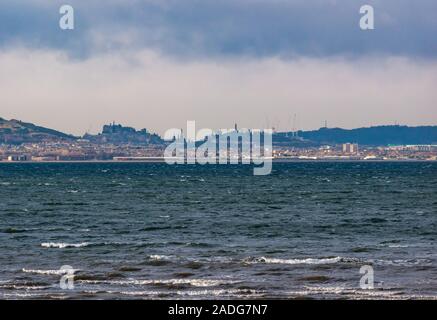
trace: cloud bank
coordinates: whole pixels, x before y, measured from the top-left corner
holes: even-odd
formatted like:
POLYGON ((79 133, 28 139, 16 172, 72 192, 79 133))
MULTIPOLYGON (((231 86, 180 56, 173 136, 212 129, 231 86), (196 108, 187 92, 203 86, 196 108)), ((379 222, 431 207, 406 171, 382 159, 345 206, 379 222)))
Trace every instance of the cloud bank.
POLYGON ((213 58, 225 56, 233 57, 242 55, 255 57, 278 56, 289 58, 302 55, 315 57, 334 56, 357 56, 378 54, 430 58, 437 58, 437 2, 433 0, 410 1, 412 0, 221 0, 123 0, 89 1, 73 0, 68 1, 76 10, 76 31, 67 34, 58 28, 59 8, 66 1, 54 0, 3 0, 0 4, 0 47, 11 46, 18 43, 32 47, 64 50, 74 57, 85 57, 104 51, 152 49, 163 54, 179 58, 213 58), (363 32, 358 28, 359 8, 364 4, 371 4, 375 7, 376 29, 371 32, 363 32))
POLYGON ((217 129, 233 127, 234 120, 244 127, 263 128, 273 126, 283 130, 291 128, 291 118, 296 112, 300 128, 307 129, 320 127, 326 119, 329 125, 349 128, 379 124, 407 123, 412 125, 437 124, 436 104, 437 62, 417 62, 407 58, 365 59, 355 60, 353 64, 344 59, 330 58, 321 59, 303 58, 286 61, 276 58, 212 61, 194 61, 181 63, 150 51, 143 51, 128 55, 106 54, 83 60, 72 60, 63 52, 39 51, 23 49, 0 53, 0 97, 1 113, 3 117, 31 120, 44 125, 76 134, 82 134, 86 131, 97 132, 103 124, 115 120, 140 128, 145 127, 161 133, 167 128, 184 127, 186 120, 196 120, 199 126, 217 129))
POLYGON ((412 1, 408 0, 177 0, 71 0, 67 2, 75 8, 75 31, 63 31, 58 28, 60 0, 2 0, 0 4, 0 116, 26 120, 76 134, 99 131, 102 124, 115 120, 138 128, 146 127, 161 133, 171 127, 183 127, 186 120, 196 120, 199 125, 216 129, 232 127, 234 122, 247 127, 275 127, 281 130, 290 129, 292 115, 297 114, 300 129, 318 128, 327 120, 330 126, 353 127, 396 123, 414 125, 437 124, 437 94, 435 88, 437 77, 437 2, 433 0, 412 1), (369 3, 375 7, 376 30, 368 32, 359 30, 359 7, 369 3))

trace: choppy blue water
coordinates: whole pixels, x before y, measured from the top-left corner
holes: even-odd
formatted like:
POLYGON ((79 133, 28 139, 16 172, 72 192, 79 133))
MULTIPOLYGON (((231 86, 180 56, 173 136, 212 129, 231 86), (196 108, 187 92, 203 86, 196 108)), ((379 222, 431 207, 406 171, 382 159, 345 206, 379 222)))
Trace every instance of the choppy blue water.
POLYGON ((223 298, 437 298, 437 163, 296 162, 292 163, 275 163, 271 176, 253 176, 251 166, 173 166, 157 163, 104 163, 0 164, 0 298, 111 298, 118 299, 141 298, 182 298, 186 299, 223 298), (361 265, 370 265, 374 268, 375 290, 362 290, 359 286, 361 265), (73 290, 61 289, 59 267, 69 265, 76 269, 73 290))

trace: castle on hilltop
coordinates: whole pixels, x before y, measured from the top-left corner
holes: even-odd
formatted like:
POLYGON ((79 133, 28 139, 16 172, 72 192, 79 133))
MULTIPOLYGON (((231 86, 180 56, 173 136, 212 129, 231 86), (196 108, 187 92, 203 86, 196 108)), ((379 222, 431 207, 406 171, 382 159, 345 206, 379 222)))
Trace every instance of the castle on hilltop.
POLYGON ((141 145, 148 144, 163 144, 163 141, 159 135, 151 133, 149 133, 147 129, 142 129, 138 131, 134 128, 130 127, 125 127, 120 124, 113 123, 103 126, 102 133, 95 135, 85 134, 84 139, 97 143, 127 144, 137 144, 141 145))

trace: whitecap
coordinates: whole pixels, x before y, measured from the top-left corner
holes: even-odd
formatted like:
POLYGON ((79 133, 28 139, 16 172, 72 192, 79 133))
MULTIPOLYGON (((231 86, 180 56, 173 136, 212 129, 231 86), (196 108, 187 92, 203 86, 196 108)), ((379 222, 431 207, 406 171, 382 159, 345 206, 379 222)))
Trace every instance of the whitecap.
POLYGON ((43 247, 50 248, 75 248, 84 247, 89 245, 90 244, 86 242, 80 243, 61 243, 50 242, 46 243, 41 243, 42 248, 43 247))
POLYGON ((46 275, 62 275, 66 273, 66 271, 64 270, 59 269, 55 270, 46 270, 32 269, 28 269, 24 268, 23 267, 22 272, 29 273, 39 274, 46 275))
POLYGON ((5 297, 12 297, 27 298, 40 296, 41 294, 22 293, 3 293, 2 296, 5 297))
POLYGON ((150 255, 149 258, 153 260, 169 260, 171 257, 170 256, 162 255, 150 255))
POLYGON ((100 284, 123 285, 176 285, 185 284, 190 285, 196 287, 212 287, 227 284, 233 284, 241 282, 239 281, 230 280, 210 279, 131 279, 129 280, 78 280, 81 282, 91 284, 100 284))
POLYGON ((289 296, 328 295, 333 295, 338 296, 338 295, 350 298, 351 299, 367 299, 365 298, 374 299, 400 299, 404 292, 396 290, 391 291, 385 290, 365 290, 358 288, 336 287, 313 287, 305 286, 304 290, 283 292, 289 296))
POLYGON ((253 258, 247 259, 244 262, 251 264, 252 263, 256 263, 279 264, 330 264, 335 263, 342 262, 344 259, 340 257, 324 258, 317 258, 295 259, 286 259, 272 258, 261 257, 257 258, 253 258))
POLYGON ((202 290, 180 291, 176 291, 177 295, 186 296, 216 296, 221 297, 225 296, 232 297, 250 297, 261 296, 264 294, 261 292, 253 290, 239 289, 216 289, 214 290, 202 290))
POLYGON ((12 288, 16 290, 42 290, 47 289, 53 287, 51 286, 29 286, 17 284, 10 284, 8 285, 0 285, 0 288, 12 288))
MULTIPOLYGON (((118 292, 123 295, 136 296, 158 296, 163 294, 170 295, 175 294, 179 296, 197 297, 198 296, 217 296, 221 297, 225 296, 232 297, 251 297, 262 296, 263 293, 258 291, 253 290, 237 289, 208 289, 204 290, 170 291, 166 292, 158 291, 151 291, 147 290, 143 291, 124 291, 118 292)), ((111 291, 107 293, 119 293, 111 291)))
POLYGON ((157 296, 163 294, 163 292, 157 291, 126 291, 116 292, 110 291, 107 293, 112 293, 116 294, 119 293, 123 295, 136 296, 157 296))
POLYGON ((412 259, 406 260, 402 259, 390 260, 369 260, 370 263, 378 265, 387 266, 400 266, 405 267, 424 266, 428 266, 432 265, 432 261, 429 259, 422 258, 420 259, 412 259))

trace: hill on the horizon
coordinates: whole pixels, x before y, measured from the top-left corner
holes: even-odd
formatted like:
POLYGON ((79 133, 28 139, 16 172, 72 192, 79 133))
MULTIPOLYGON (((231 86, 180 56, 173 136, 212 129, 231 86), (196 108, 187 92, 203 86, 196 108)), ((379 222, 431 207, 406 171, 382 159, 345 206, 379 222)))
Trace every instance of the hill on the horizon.
MULTIPOLYGON (((332 128, 321 128, 317 130, 309 131, 299 131, 298 135, 300 139, 294 139, 292 134, 287 132, 277 133, 273 134, 273 141, 274 145, 301 147, 307 147, 328 144, 340 144, 350 142, 372 146, 397 145, 432 144, 437 144, 437 126, 425 126, 411 127, 405 126, 393 125, 391 126, 377 126, 365 128, 350 129, 332 128)), ((55 130, 16 120, 6 120, 0 117, 0 143, 13 144, 64 141, 75 141, 77 137, 55 130)), ((132 128, 119 125, 110 125, 104 127, 102 133, 94 136, 90 135, 83 136, 92 142, 99 144, 106 143, 124 144, 125 143, 158 144, 164 142, 158 135, 149 133, 146 129, 138 131, 132 128)))
POLYGON ((55 141, 62 141, 75 140, 76 137, 51 129, 35 125, 31 123, 26 123, 15 119, 7 120, 0 118, 0 143, 15 144, 28 143, 32 143, 55 141))
POLYGON ((95 135, 86 134, 83 138, 97 144, 102 144, 109 143, 117 145, 129 144, 142 145, 160 145, 164 143, 160 136, 156 134, 148 132, 146 128, 138 131, 131 127, 126 127, 119 124, 112 123, 114 124, 105 125, 103 126, 102 133, 95 135))
MULTIPOLYGON (((412 127, 406 126, 392 125, 390 126, 377 126, 365 128, 350 129, 332 128, 321 128, 317 130, 309 131, 299 131, 297 136, 309 141, 320 144, 338 144, 351 142, 363 145, 375 146, 394 145, 420 145, 437 144, 437 126, 424 126, 412 127)), ((277 134, 276 140, 282 142, 287 137, 287 133, 277 134)))

